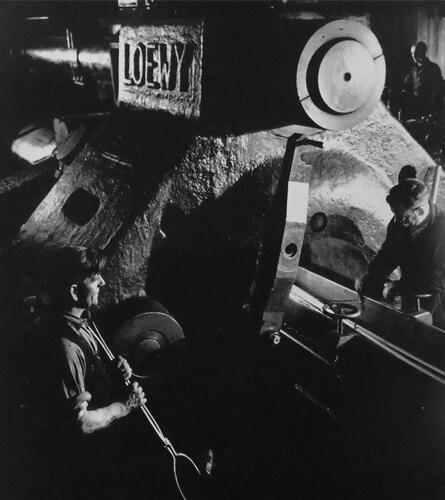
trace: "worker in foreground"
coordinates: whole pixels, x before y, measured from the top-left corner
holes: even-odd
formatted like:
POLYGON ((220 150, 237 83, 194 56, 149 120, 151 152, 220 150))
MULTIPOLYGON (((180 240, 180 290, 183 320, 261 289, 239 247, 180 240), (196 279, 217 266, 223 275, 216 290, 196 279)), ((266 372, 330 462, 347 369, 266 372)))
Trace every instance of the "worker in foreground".
POLYGON ((121 355, 111 364, 103 351, 96 325, 92 322, 90 312, 98 304, 100 291, 105 284, 101 273, 105 264, 104 256, 100 250, 82 247, 64 247, 56 250, 52 256, 53 266, 49 273, 52 295, 52 313, 48 322, 48 337, 52 341, 56 367, 53 400, 54 404, 55 424, 53 431, 56 444, 55 455, 55 468, 56 476, 54 482, 55 495, 60 498, 106 498, 122 498, 122 492, 132 480, 125 467, 130 461, 130 453, 122 436, 119 421, 147 402, 142 388, 135 381, 127 387, 125 382, 130 380, 132 371, 128 363, 121 355))

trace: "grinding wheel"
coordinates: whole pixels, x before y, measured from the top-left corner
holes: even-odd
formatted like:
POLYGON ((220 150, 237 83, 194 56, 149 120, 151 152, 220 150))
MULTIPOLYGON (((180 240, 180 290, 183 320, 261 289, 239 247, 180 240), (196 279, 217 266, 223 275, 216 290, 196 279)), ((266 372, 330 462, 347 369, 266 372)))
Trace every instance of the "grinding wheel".
POLYGON ((122 325, 114 334, 114 344, 117 352, 125 354, 131 365, 135 368, 142 365, 170 346, 184 340, 184 336, 182 328, 174 318, 165 313, 157 312, 148 312, 137 315, 122 325))

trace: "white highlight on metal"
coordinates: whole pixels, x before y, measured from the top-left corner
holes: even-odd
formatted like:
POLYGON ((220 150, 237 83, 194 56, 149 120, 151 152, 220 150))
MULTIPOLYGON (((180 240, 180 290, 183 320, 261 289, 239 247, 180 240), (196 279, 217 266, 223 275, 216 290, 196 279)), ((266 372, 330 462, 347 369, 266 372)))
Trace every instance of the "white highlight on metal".
POLYGON ((306 223, 307 218, 307 214, 309 194, 309 187, 308 183, 290 181, 288 185, 288 190, 287 213, 286 220, 289 222, 306 223))
POLYGON ((136 0, 118 0, 118 4, 119 8, 137 8, 138 4, 138 1, 136 0))
POLYGON ((108 50, 106 50, 100 47, 93 47, 88 49, 83 49, 78 52, 78 50, 73 48, 44 48, 26 49, 26 54, 30 56, 31 58, 46 61, 55 64, 69 64, 73 66, 77 66, 78 62, 83 66, 94 68, 100 68, 107 69, 111 67, 111 58, 108 50))
POLYGON ((441 174, 442 169, 441 165, 435 165, 433 183, 431 191, 431 195, 430 198, 432 203, 436 203, 439 191, 441 174))
POLYGON ((336 112, 344 114, 357 111, 361 106, 365 105, 375 85, 375 67, 373 58, 364 45, 354 40, 345 40, 337 43, 332 47, 328 51, 320 64, 318 75, 318 84, 321 97, 327 106, 336 112))
POLYGON ((61 48, 37 48, 35 49, 27 49, 25 53, 31 57, 31 58, 43 60, 53 63, 77 64, 77 50, 73 49, 61 48))
POLYGON ((48 159, 54 154, 56 147, 56 143, 53 130, 41 127, 43 128, 37 128, 22 136, 14 140, 11 146, 11 150, 12 152, 33 165, 48 159))

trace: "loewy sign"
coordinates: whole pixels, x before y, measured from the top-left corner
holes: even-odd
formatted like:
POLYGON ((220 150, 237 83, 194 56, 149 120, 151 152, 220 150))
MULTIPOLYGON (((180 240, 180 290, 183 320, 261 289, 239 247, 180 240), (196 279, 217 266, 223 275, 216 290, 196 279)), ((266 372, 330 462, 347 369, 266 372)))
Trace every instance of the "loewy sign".
POLYGON ((139 87, 146 86, 158 90, 184 92, 189 92, 192 87, 192 69, 193 55, 196 48, 191 44, 176 43, 172 44, 162 43, 138 43, 137 45, 126 43, 124 45, 124 85, 135 85, 139 87))
POLYGON ((201 90, 202 34, 202 23, 191 23, 178 25, 174 24, 146 26, 125 26, 121 28, 119 47, 119 83, 118 102, 128 104, 142 109, 162 110, 178 115, 197 118, 200 114, 201 90))

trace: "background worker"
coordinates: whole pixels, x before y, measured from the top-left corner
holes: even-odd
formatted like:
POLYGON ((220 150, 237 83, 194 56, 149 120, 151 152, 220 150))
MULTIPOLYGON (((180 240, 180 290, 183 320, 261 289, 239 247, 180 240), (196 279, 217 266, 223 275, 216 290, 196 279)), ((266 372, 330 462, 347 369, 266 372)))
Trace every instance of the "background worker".
POLYGON ((405 178, 391 189, 386 199, 394 215, 388 226, 386 238, 381 248, 369 266, 367 273, 356 281, 356 289, 360 294, 380 298, 385 280, 394 269, 400 266, 402 278, 396 282, 388 294, 387 298, 390 302, 398 292, 402 298, 402 309, 407 312, 414 311, 416 306, 416 295, 428 293, 433 295, 421 305, 432 313, 434 325, 445 328, 444 294, 445 290, 445 214, 429 201, 428 191, 424 183, 414 178, 405 178))
POLYGON ((437 64, 429 60, 426 55, 427 51, 427 47, 424 42, 420 41, 411 47, 411 56, 413 61, 413 65, 410 71, 404 80, 402 106, 400 118, 402 120, 425 117, 438 111, 442 106, 442 99, 443 95, 442 86, 443 84, 441 70, 437 64))

